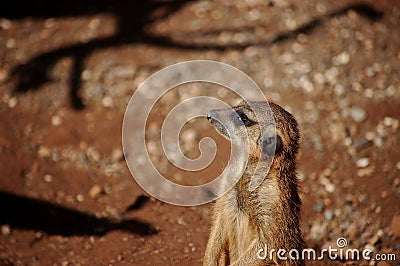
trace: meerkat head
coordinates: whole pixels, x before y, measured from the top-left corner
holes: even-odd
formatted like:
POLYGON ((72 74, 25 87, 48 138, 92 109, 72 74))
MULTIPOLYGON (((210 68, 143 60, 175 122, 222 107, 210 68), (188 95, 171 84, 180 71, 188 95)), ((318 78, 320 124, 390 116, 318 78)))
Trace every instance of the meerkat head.
POLYGON ((209 111, 207 118, 216 128, 221 134, 232 142, 248 141, 250 150, 249 158, 249 162, 267 160, 273 158, 278 159, 282 157, 289 159, 294 159, 298 150, 299 132, 297 127, 297 123, 293 116, 277 104, 260 101, 255 102, 251 101, 242 102, 232 108, 213 110, 209 111))

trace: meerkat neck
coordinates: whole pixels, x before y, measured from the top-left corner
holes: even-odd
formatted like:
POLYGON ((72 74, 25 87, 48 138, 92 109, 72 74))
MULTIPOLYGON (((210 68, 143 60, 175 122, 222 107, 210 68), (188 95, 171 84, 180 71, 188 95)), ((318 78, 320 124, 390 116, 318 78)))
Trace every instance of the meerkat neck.
POLYGON ((299 215, 301 202, 298 193, 298 187, 296 175, 295 165, 286 165, 286 167, 278 169, 271 168, 267 175, 262 179, 262 184, 253 191, 248 190, 249 184, 254 177, 251 170, 246 172, 236 185, 237 199, 239 209, 247 213, 252 221, 253 218, 256 225, 261 223, 268 224, 264 228, 269 230, 265 232, 259 232, 268 248, 296 249, 300 250, 303 246, 303 241, 299 226, 299 215), (263 203, 263 205, 256 204, 263 203))
POLYGON ((269 221, 270 230, 269 245, 273 248, 296 249, 300 251, 304 244, 299 225, 301 201, 298 192, 298 187, 295 166, 287 166, 282 168, 277 171, 272 171, 273 177, 266 179, 273 182, 272 187, 275 191, 267 191, 270 193, 276 193, 277 197, 272 197, 270 202, 271 214, 269 221))

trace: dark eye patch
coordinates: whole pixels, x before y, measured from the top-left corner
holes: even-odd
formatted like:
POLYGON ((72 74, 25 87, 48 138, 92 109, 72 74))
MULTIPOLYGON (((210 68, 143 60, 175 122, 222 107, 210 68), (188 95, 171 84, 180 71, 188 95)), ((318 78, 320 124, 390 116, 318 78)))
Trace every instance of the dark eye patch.
POLYGON ((246 114, 244 114, 244 112, 240 110, 238 110, 237 113, 240 119, 246 127, 249 127, 255 124, 257 123, 248 118, 246 114))

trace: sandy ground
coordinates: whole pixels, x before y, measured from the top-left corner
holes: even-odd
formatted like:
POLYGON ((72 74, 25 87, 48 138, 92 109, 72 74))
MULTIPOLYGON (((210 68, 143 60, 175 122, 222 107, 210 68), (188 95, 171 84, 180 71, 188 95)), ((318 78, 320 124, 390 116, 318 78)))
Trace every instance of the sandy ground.
MULTIPOLYGON (((400 1, 298 1, 286 0, 264 1, 146 1, 140 5, 132 1, 81 1, 77 4, 66 1, 17 1, 0 0, 0 173, 0 265, 200 265, 208 238, 211 204, 194 207, 177 207, 156 200, 145 193, 132 178, 123 157, 121 135, 124 112, 131 95, 144 80, 156 71, 174 63, 195 59, 209 59, 227 63, 240 69, 255 80, 268 98, 278 103, 294 114, 300 125, 302 136, 298 168, 303 200, 301 227, 308 247, 319 249, 335 244, 339 236, 347 239, 349 248, 363 249, 370 248, 376 253, 395 254, 397 261, 368 261, 324 260, 323 265, 398 265, 400 261, 400 125, 400 1)), ((226 144, 205 120, 198 119, 183 129, 189 131, 181 141, 189 157, 198 154, 198 141, 205 136, 215 137, 222 151, 226 150, 226 144)), ((148 130, 158 132, 165 113, 180 101, 208 91, 202 87, 185 86, 162 99, 150 121, 148 130)), ((153 145, 154 162, 175 182, 188 182, 187 173, 166 165, 159 146, 153 145)), ((218 154, 215 164, 205 173, 196 176, 197 183, 218 175, 224 158, 218 154)), ((232 100, 232 95, 222 92, 219 97, 228 102, 232 100)), ((321 261, 308 261, 308 265, 321 265, 321 261)))

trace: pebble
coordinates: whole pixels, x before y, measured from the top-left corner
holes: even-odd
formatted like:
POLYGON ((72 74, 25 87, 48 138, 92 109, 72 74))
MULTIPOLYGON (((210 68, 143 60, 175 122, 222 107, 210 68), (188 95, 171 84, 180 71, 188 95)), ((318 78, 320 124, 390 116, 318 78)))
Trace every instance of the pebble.
POLYGON ((314 88, 314 86, 312 82, 305 76, 304 75, 300 78, 299 83, 300 87, 307 93, 309 93, 313 92, 314 88))
POLYGON ((7 79, 9 75, 8 71, 5 69, 0 69, 0 83, 1 83, 7 80, 7 79))
POLYGON ((391 222, 391 232, 395 237, 399 237, 400 235, 400 215, 394 215, 391 222))
POLYGON ((333 123, 329 125, 329 129, 332 137, 333 142, 335 142, 335 143, 343 141, 346 137, 346 129, 343 123, 333 123))
POLYGON ((1 18, 0 21, 0 28, 4 30, 9 30, 13 25, 11 21, 5 18, 1 18))
POLYGON ((395 129, 399 128, 399 120, 392 117, 385 117, 383 121, 383 124, 387 127, 391 127, 395 129))
POLYGON ((321 212, 323 210, 324 206, 324 205, 320 203, 316 203, 313 208, 316 212, 321 212))
POLYGON ((10 109, 12 109, 16 106, 18 102, 16 97, 11 97, 8 101, 8 103, 7 104, 10 109))
POLYGON ((366 120, 367 118, 367 114, 365 110, 360 107, 353 107, 348 111, 350 111, 350 115, 351 117, 355 122, 360 123, 366 120))
POLYGON ((324 176, 321 176, 320 178, 320 182, 323 186, 324 185, 326 191, 330 193, 334 192, 335 190, 335 186, 329 179, 324 176))
POLYGON ((82 194, 78 194, 77 196, 76 194, 76 200, 79 202, 83 202, 84 200, 84 196, 82 194))
POLYGON ((196 131, 192 129, 188 129, 188 130, 183 131, 182 136, 181 134, 182 140, 185 143, 192 143, 196 140, 197 136, 197 135, 196 131))
POLYGON ((330 210, 326 210, 324 213, 324 215, 325 219, 330 220, 332 220, 333 216, 334 218, 334 213, 333 211, 329 209, 330 210))
POLYGON ((336 84, 339 73, 339 71, 337 67, 332 67, 327 70, 326 71, 324 74, 327 81, 332 84, 336 84))
POLYGON ((358 177, 369 176, 374 172, 374 167, 369 167, 360 169, 357 171, 357 175, 358 177))
POLYGON ((10 49, 14 48, 16 46, 16 42, 14 38, 9 38, 6 42, 6 47, 10 49))
POLYGON ((322 74, 318 72, 314 74, 313 79, 316 83, 321 84, 325 83, 325 76, 322 74))
POLYGON ((11 232, 10 226, 8 225, 2 225, 1 228, 2 235, 6 236, 10 234, 11 232))
POLYGON ((111 158, 113 162, 117 162, 122 160, 124 157, 124 156, 123 152, 121 148, 117 148, 113 149, 111 158))
POLYGON ((44 146, 40 146, 38 151, 38 155, 43 158, 47 158, 51 157, 51 150, 48 148, 44 146))
POLYGON ((102 100, 102 105, 105 107, 112 107, 114 103, 113 99, 109 96, 105 96, 102 100))
POLYGON ((362 158, 361 158, 356 161, 356 166, 359 168, 365 168, 370 165, 370 159, 366 157, 362 158))
POLYGON ((99 18, 95 18, 91 20, 89 24, 89 28, 92 30, 94 30, 98 28, 100 26, 101 22, 99 18))
POLYGON ((52 175, 48 174, 47 174, 43 176, 44 181, 48 183, 50 183, 54 180, 53 179, 52 175))
POLYGON ((374 145, 378 147, 378 148, 381 147, 382 147, 383 143, 383 139, 380 137, 376 137, 373 141, 374 145))
POLYGON ((339 96, 343 95, 345 91, 345 90, 344 86, 340 84, 336 84, 333 90, 336 95, 339 96))
POLYGON ((54 18, 48 18, 50 19, 46 19, 44 23, 44 27, 46 28, 50 28, 54 27, 55 23, 55 22, 54 18))
POLYGON ((93 185, 91 189, 89 191, 89 195, 91 198, 95 198, 98 197, 98 196, 102 191, 103 190, 101 186, 97 184, 95 185, 93 185))
POLYGON ((310 235, 313 240, 317 240, 318 241, 322 239, 326 234, 327 224, 325 223, 315 222, 312 226, 310 230, 310 235))
POLYGON ((56 115, 52 116, 51 120, 51 124, 54 126, 60 126, 62 122, 62 120, 60 116, 56 115))
POLYGON ((90 160, 94 162, 99 162, 101 158, 101 157, 98 151, 93 148, 94 147, 89 147, 86 152, 87 155, 90 160))
POLYGON ((333 58, 333 63, 336 65, 344 65, 348 64, 350 60, 350 56, 348 52, 346 51, 343 52, 333 58))

